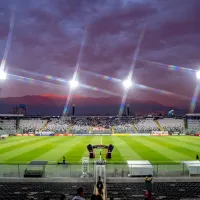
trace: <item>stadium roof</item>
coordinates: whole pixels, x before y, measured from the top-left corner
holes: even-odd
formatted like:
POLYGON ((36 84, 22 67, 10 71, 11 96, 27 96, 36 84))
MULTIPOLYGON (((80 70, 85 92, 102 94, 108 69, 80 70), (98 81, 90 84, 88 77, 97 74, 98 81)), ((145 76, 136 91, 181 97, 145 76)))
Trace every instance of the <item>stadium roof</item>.
POLYGON ((23 117, 25 115, 21 114, 0 114, 0 117, 23 117))
POLYGON ((186 114, 186 116, 200 116, 200 113, 195 113, 193 114, 186 114))

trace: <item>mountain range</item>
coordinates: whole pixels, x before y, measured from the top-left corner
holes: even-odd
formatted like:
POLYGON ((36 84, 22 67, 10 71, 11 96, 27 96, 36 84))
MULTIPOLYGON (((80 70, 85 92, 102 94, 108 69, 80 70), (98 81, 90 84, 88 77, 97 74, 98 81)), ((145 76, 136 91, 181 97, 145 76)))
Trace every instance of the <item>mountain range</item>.
MULTIPOLYGON (((17 97, 9 97, 0 99, 0 114, 5 114, 12 113, 13 107, 14 107, 20 104, 25 104, 27 109, 27 115, 46 115, 54 116, 61 115, 67 98, 67 96, 61 96, 53 94, 44 94, 42 95, 29 96, 17 97)), ((80 96, 73 96, 73 99, 71 99, 69 113, 71 113, 71 108, 74 103, 75 105, 75 114, 78 115, 117 115, 118 113, 121 101, 121 98, 117 97, 103 97, 99 98, 80 96)), ((154 101, 148 101, 142 100, 139 101, 135 99, 127 99, 126 103, 129 104, 131 114, 137 113, 144 114, 155 112, 167 112, 172 109, 176 112, 177 115, 183 115, 188 113, 188 109, 185 107, 190 103, 181 101, 179 107, 169 106, 163 105, 161 103, 154 101), (184 103, 186 105, 184 108, 184 103)))

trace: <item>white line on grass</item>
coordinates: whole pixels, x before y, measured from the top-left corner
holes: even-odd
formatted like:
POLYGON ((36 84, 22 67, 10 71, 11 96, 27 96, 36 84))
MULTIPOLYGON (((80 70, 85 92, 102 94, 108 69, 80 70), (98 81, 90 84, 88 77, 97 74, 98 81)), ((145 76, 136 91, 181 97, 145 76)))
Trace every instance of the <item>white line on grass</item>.
MULTIPOLYGON (((100 162, 102 157, 102 155, 101 157, 102 149, 101 147, 100 152, 100 162)), ((101 144, 102 146, 103 137, 101 135, 101 144)))

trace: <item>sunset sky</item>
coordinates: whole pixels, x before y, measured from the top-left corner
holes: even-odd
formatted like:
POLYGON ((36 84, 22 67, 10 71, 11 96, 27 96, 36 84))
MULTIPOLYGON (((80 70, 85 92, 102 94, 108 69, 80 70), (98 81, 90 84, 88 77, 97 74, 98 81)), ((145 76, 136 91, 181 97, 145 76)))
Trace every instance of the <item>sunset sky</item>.
MULTIPOLYGON (((67 95, 69 87, 61 82, 44 77, 47 75, 68 80, 72 78, 77 62, 82 40, 83 40, 84 30, 87 30, 86 38, 84 44, 83 53, 80 60, 80 70, 78 74, 79 82, 98 88, 112 92, 106 94, 102 92, 80 87, 75 91, 75 95, 98 97, 116 94, 122 96, 123 88, 120 82, 116 82, 105 80, 104 75, 117 78, 122 80, 126 78, 129 72, 133 57, 141 32, 144 31, 144 35, 133 73, 133 79, 134 83, 171 92, 177 94, 176 100, 181 101, 181 95, 188 99, 192 97, 197 83, 194 71, 191 73, 177 67, 168 67, 171 65, 193 69, 197 70, 200 69, 200 0, 194 0, 83 0, 0 0, 0 57, 3 58, 9 31, 9 25, 12 12, 14 12, 15 17, 11 43, 6 62, 5 68, 8 73, 8 78, 4 83, 1 97, 14 97, 19 96, 44 94, 67 95), (49 85, 38 81, 28 81, 20 80, 19 76, 31 78, 56 84, 49 85), (158 64, 146 61, 152 61, 165 64, 165 65, 158 64)), ((160 100, 167 104, 173 104, 174 99, 160 92, 161 94, 152 89, 141 91, 141 89, 132 87, 127 97, 148 100, 160 100)))

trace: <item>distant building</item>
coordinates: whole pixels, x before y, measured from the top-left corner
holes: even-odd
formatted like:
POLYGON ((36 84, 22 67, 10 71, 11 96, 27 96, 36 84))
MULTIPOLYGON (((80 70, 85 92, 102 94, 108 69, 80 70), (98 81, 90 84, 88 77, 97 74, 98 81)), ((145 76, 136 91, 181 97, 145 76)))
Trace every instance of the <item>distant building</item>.
POLYGON ((25 104, 20 104, 18 105, 17 105, 13 107, 13 111, 12 114, 26 114, 27 111, 26 106, 25 104))

